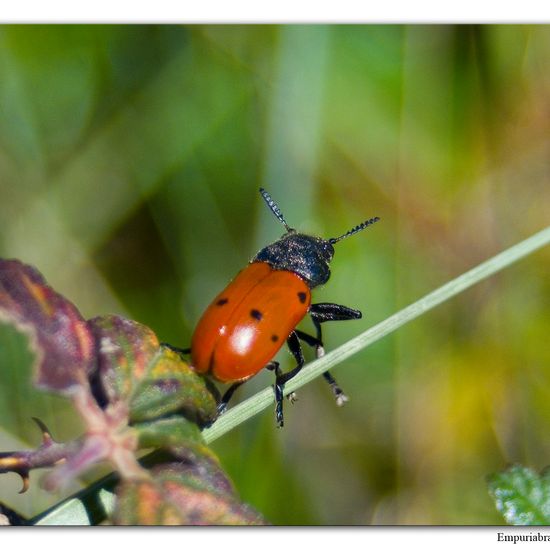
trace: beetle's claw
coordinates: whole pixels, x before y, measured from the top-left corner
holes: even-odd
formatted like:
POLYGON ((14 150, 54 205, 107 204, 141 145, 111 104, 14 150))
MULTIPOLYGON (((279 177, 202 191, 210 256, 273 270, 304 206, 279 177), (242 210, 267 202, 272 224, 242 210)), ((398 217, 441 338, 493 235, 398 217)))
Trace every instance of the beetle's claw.
POLYGON ((349 397, 345 394, 342 392, 340 393, 335 395, 336 404, 339 408, 340 407, 346 404, 345 403, 349 401, 349 397))

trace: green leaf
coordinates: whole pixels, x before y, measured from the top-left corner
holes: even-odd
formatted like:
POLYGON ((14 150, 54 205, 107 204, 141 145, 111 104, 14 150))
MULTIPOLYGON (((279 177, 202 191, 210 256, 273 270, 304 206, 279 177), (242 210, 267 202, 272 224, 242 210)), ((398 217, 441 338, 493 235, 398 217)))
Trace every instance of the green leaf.
POLYGON ((137 430, 140 448, 168 448, 182 445, 196 443, 204 446, 204 442, 199 427, 194 423, 179 415, 146 422, 134 424, 133 427, 137 430))
POLYGON ((489 479, 489 491, 495 502, 497 508, 509 525, 550 525, 550 470, 546 470, 540 475, 536 474, 533 470, 519 465, 514 465, 504 472, 493 474, 489 479))
POLYGON ((183 415, 202 426, 213 421, 217 414, 217 405, 214 397, 207 387, 203 378, 197 375, 185 361, 173 351, 162 346, 149 365, 145 376, 134 392, 130 404, 130 417, 132 422, 137 422, 153 419, 176 412, 183 415))

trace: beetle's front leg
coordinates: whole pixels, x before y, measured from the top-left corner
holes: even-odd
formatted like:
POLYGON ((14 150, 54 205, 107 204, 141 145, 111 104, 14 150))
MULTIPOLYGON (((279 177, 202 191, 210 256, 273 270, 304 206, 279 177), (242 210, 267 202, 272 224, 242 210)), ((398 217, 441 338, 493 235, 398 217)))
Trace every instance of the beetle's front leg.
MULTIPOLYGON (((321 323, 329 321, 337 321, 359 319, 363 316, 360 311, 342 305, 329 303, 320 303, 316 304, 311 304, 309 313, 316 329, 316 339, 302 333, 300 337, 304 336, 309 338, 309 342, 306 338, 303 338, 308 344, 314 346, 316 350, 316 358, 324 356, 325 352, 322 339, 322 332, 321 323)), ((337 383, 329 371, 324 371, 323 376, 330 386, 338 406, 342 406, 349 399, 337 383)))

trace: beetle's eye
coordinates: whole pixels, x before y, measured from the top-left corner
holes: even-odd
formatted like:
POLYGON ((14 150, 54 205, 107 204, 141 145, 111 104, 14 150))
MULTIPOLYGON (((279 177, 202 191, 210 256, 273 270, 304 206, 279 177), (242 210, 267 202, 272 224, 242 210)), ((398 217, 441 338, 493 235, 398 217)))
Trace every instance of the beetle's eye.
POLYGON ((326 241, 322 244, 324 244, 323 249, 323 253, 325 257, 326 257, 328 261, 332 260, 332 259, 334 255, 334 247, 327 241, 326 241))

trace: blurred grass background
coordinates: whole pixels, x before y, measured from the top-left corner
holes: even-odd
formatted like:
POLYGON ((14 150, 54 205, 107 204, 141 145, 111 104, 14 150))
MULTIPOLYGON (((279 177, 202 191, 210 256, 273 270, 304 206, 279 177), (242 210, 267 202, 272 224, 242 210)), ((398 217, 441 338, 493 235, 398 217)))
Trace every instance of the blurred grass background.
MULTIPOLYGON (((115 312, 149 325, 162 340, 186 347, 202 309, 257 250, 283 233, 256 191, 260 184, 269 190, 294 228, 328 237, 339 235, 368 217, 380 215, 382 222, 337 246, 332 279, 314 297, 362 309, 363 320, 325 326, 326 348, 333 348, 479 262, 541 229, 549 221, 550 33, 549 26, 312 26, 288 25, 232 26, 44 26, 0 26, 0 255, 35 264, 54 288, 72 300, 86 317, 115 312)), ((502 523, 486 491, 485 475, 516 461, 538 469, 550 464, 550 380, 549 251, 545 249, 438 308, 347 361, 334 373, 352 399, 345 408, 337 409, 325 384, 319 380, 302 389, 294 406, 286 405, 286 428, 277 431, 273 415, 266 412, 215 442, 214 447, 242 496, 277 524, 481 524, 502 523)), ((40 416, 59 440, 78 435, 81 428, 63 399, 39 394, 27 386, 29 357, 23 337, 0 324, 0 449, 10 450, 38 444, 39 434, 29 417, 40 416)), ((25 514, 37 513, 63 496, 40 492, 35 471, 30 492, 20 496, 16 475, 0 476, 0 499, 25 514)), ((238 391, 239 399, 273 382, 264 372, 238 391)), ((292 365, 286 351, 280 360, 292 365)))

